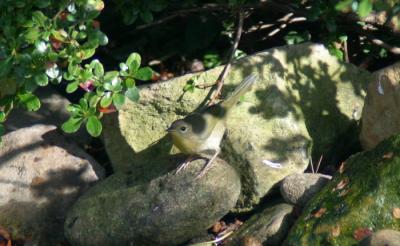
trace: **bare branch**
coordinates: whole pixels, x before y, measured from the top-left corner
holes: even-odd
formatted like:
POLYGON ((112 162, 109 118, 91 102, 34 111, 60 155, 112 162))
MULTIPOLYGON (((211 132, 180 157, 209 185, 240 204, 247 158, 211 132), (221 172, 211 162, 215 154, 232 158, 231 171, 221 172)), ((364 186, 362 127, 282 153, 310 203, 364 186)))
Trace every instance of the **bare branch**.
POLYGON ((243 24, 244 14, 242 10, 238 10, 238 22, 236 30, 234 42, 231 48, 230 52, 230 56, 228 61, 226 65, 225 65, 216 82, 216 87, 215 91, 210 100, 208 104, 209 105, 215 104, 215 101, 219 98, 224 82, 224 80, 229 70, 234 59, 235 53, 237 49, 241 36, 243 28, 243 24))

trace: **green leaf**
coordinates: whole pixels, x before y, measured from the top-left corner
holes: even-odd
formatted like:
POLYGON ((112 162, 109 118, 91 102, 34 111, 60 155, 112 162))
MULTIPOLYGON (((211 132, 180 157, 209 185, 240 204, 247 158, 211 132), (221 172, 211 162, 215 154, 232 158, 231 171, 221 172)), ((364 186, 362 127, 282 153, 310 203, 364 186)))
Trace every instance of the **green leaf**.
POLYGON ((361 0, 359 4, 357 12, 358 14, 361 18, 368 16, 372 10, 373 5, 371 0, 361 0))
POLYGON ((72 115, 76 115, 80 113, 81 113, 81 109, 80 105, 76 104, 71 104, 67 106, 67 111, 71 113, 72 115))
POLYGON ((330 47, 329 50, 330 53, 335 56, 340 60, 343 61, 344 57, 344 56, 343 52, 339 49, 332 47, 330 47))
POLYGON ((125 91, 125 96, 131 100, 132 101, 137 102, 139 100, 139 96, 140 97, 138 88, 135 85, 134 87, 128 88, 126 92, 125 91))
POLYGON ((5 129, 3 125, 1 123, 0 126, 0 144, 2 140, 1 138, 5 131, 5 129))
POLYGON ((40 11, 34 11, 32 14, 32 18, 33 22, 34 22, 40 26, 45 26, 45 22, 48 18, 40 11))
POLYGON ((100 103, 100 105, 101 107, 106 108, 112 103, 112 99, 111 94, 112 93, 108 92, 101 98, 100 103))
POLYGON ((188 81, 183 88, 183 91, 185 92, 189 91, 187 92, 194 92, 195 86, 195 80, 192 79, 188 81))
POLYGON ((8 57, 7 59, 3 60, 0 61, 0 77, 4 77, 9 73, 11 69, 13 64, 13 60, 12 57, 8 57))
POLYGON ((79 104, 83 111, 87 111, 89 107, 88 108, 88 103, 87 99, 83 98, 82 97, 79 101, 79 104))
POLYGON ((124 13, 123 16, 123 21, 125 25, 129 25, 133 24, 137 19, 138 15, 137 11, 136 13, 132 13, 131 12, 127 13, 124 13))
POLYGON ((101 63, 97 61, 98 62, 94 62, 93 67, 94 75, 98 77, 100 77, 104 75, 104 68, 102 64, 101 63))
POLYGON ((103 32, 99 31, 97 33, 97 37, 99 41, 99 44, 103 46, 108 44, 108 38, 103 32))
POLYGON ((73 133, 77 131, 80 127, 84 119, 75 117, 70 117, 67 121, 62 124, 61 128, 62 128, 64 132, 69 133, 73 133))
POLYGON ((132 73, 136 73, 141 63, 141 56, 137 53, 132 53, 128 58, 126 62, 126 63, 129 68, 129 69, 132 73))
POLYGON ((113 103, 116 107, 117 108, 119 109, 125 102, 125 96, 119 93, 114 93, 112 97, 113 103))
POLYGON ((131 78, 127 78, 125 81, 125 84, 127 88, 130 88, 134 86, 135 84, 135 80, 131 78))
POLYGON ((134 77, 137 79, 145 81, 150 80, 152 78, 153 72, 151 68, 149 67, 142 67, 144 68, 140 68, 135 74, 134 77))
POLYGON ((48 78, 46 74, 40 73, 41 74, 37 74, 34 76, 34 80, 37 85, 42 86, 46 86, 48 83, 48 78))
POLYGON ((335 5, 335 9, 339 11, 345 11, 349 9, 350 9, 351 5, 353 0, 343 0, 339 2, 335 5))
POLYGON ((50 0, 36 0, 35 3, 35 5, 39 8, 44 8, 48 7, 51 3, 50 0))
POLYGON ((86 128, 90 135, 94 137, 97 137, 101 134, 102 130, 102 125, 99 119, 95 116, 90 116, 87 121, 86 124, 86 128))
POLYGON ((0 112, 0 123, 4 122, 6 117, 6 116, 5 112, 0 112))
POLYGON ((72 93, 76 91, 78 87, 79 83, 80 82, 75 81, 70 83, 69 83, 66 88, 66 92, 68 93, 72 93))
POLYGON ((111 82, 115 79, 118 78, 119 74, 119 72, 117 71, 110 71, 106 73, 105 73, 104 77, 104 81, 107 82, 111 82))
POLYGON ((153 16, 151 12, 149 11, 143 11, 141 12, 140 13, 140 17, 145 23, 149 23, 153 22, 153 16))
POLYGON ((31 44, 38 40, 38 39, 40 35, 39 29, 35 28, 29 28, 24 34, 25 39, 28 43, 32 43, 31 44))
POLYGON ((31 93, 24 93, 18 95, 19 101, 21 103, 30 111, 37 111, 40 107, 41 106, 40 101, 36 96, 31 93))

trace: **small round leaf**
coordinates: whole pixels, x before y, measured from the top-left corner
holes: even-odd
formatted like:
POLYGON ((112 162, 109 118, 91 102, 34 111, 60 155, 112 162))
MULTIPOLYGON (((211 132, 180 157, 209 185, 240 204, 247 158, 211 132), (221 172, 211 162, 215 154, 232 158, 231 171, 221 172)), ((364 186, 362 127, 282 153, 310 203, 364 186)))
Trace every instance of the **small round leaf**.
POLYGON ((90 116, 87 121, 86 124, 86 128, 90 135, 94 137, 97 137, 101 134, 102 130, 102 125, 99 119, 95 116, 90 116))

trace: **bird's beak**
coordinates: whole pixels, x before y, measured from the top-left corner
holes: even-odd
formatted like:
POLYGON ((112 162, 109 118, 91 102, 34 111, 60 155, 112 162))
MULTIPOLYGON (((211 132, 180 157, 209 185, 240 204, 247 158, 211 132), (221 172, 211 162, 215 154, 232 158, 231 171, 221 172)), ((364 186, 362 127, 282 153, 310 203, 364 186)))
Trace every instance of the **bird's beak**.
POLYGON ((170 133, 169 132, 173 131, 172 126, 171 126, 167 128, 166 131, 166 132, 170 133))

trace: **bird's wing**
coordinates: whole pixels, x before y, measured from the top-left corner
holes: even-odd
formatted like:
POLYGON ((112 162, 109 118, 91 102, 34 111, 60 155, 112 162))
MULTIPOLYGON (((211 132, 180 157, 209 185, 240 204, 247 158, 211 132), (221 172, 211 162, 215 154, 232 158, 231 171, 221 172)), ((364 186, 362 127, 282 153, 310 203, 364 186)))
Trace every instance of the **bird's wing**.
POLYGON ((245 78, 235 89, 221 104, 222 107, 228 110, 239 101, 240 97, 242 96, 251 89, 252 85, 256 82, 258 78, 257 74, 253 73, 245 78))

